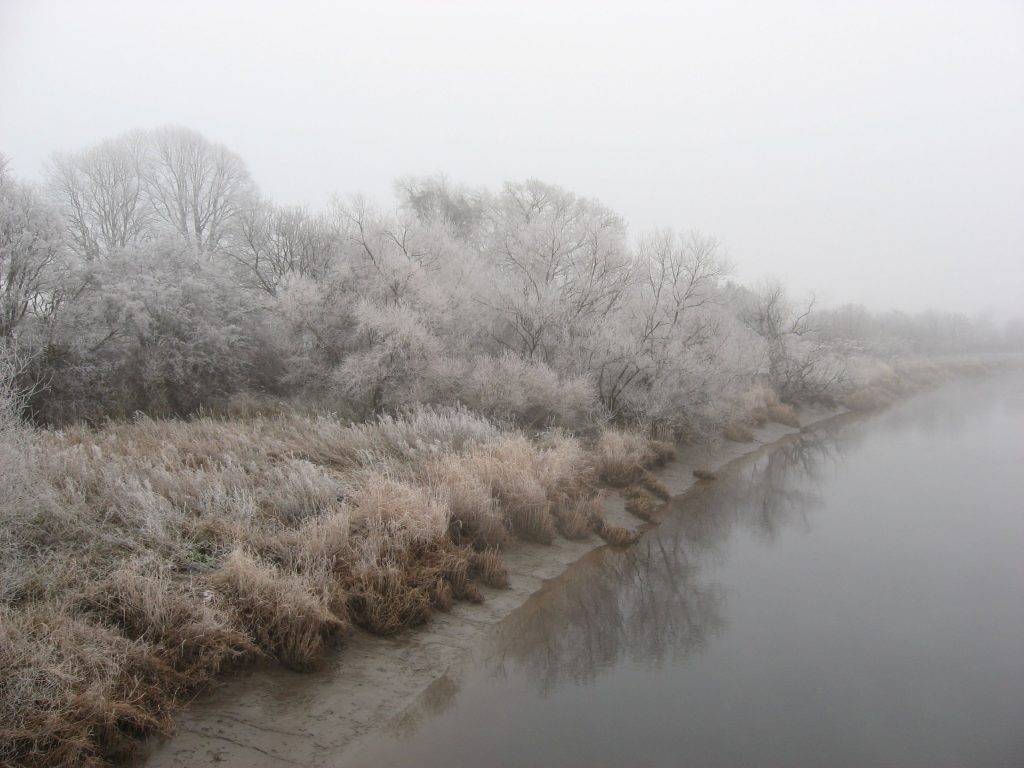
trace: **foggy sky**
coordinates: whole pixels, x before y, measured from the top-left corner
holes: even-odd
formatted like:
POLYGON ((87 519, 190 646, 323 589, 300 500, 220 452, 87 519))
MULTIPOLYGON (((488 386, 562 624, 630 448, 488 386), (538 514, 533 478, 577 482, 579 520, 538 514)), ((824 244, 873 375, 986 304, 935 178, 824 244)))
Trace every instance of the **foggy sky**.
POLYGON ((1024 314, 1024 15, 1023 2, 620 2, 434 1, 315 3, 0 0, 0 147, 20 176, 38 180, 52 151, 72 151, 128 130, 174 123, 194 128, 240 153, 263 191, 281 203, 325 204, 333 193, 362 192, 389 204, 395 176, 444 172, 452 181, 495 188, 503 181, 537 177, 599 199, 625 216, 634 235, 659 225, 700 230, 721 239, 742 281, 779 277, 798 294, 812 290, 826 303, 859 302, 876 309, 946 309, 1003 318, 1024 314))

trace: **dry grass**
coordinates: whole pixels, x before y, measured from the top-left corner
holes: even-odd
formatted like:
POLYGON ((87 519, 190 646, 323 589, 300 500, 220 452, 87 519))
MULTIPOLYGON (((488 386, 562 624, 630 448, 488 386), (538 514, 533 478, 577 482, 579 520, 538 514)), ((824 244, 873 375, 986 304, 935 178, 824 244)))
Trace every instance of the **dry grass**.
POLYGON ((646 471, 641 475, 639 483, 643 489, 658 498, 666 501, 670 499, 672 495, 670 489, 661 481, 650 472, 646 471))
POLYGON ((557 532, 553 520, 545 481, 550 482, 550 476, 544 469, 544 454, 523 437, 510 437, 486 448, 470 452, 463 459, 467 471, 471 472, 488 487, 514 534, 523 539, 548 544, 552 542, 557 532))
MULTIPOLYGON (((409 586, 404 569, 393 563, 382 563, 359 574, 352 583, 350 609, 353 621, 374 634, 388 635, 423 624, 430 618, 433 602, 430 592, 421 586, 409 586)), ((439 586, 436 581, 431 587, 439 586)))
POLYGON ((575 495, 564 492, 559 494, 553 505, 553 512, 558 530, 565 538, 572 540, 580 540, 589 537, 592 532, 592 515, 595 510, 600 510, 603 496, 599 495, 575 495))
POLYGON ((424 623, 434 610, 449 610, 456 600, 482 601, 477 583, 505 589, 509 579, 498 552, 514 537, 549 543, 558 533, 576 539, 595 532, 614 546, 627 546, 636 536, 603 521, 597 467, 609 478, 627 476, 656 488, 644 469, 666 459, 672 450, 634 433, 615 433, 591 453, 567 433, 551 431, 531 440, 464 411, 420 410, 354 427, 327 417, 299 415, 272 403, 249 403, 233 412, 246 418, 158 421, 145 418, 95 429, 77 427, 60 432, 28 430, 9 418, 0 419, 0 471, 3 475, 0 592, 0 765, 99 765, 126 753, 143 734, 168 729, 172 710, 227 669, 259 658, 301 669, 315 665, 353 622, 377 634, 391 634, 424 623))
POLYGON ((866 411, 882 409, 902 398, 919 391, 930 388, 956 375, 974 376, 989 372, 1013 361, 992 359, 985 361, 976 358, 958 357, 918 359, 913 358, 887 362, 872 358, 853 358, 847 363, 850 372, 849 391, 840 399, 843 405, 853 411, 866 411))
POLYGON ((662 503, 654 496, 649 493, 642 487, 633 486, 626 490, 626 499, 625 508, 627 512, 645 521, 650 521, 654 519, 657 511, 662 503))
POLYGON ((602 516, 595 516, 592 520, 593 531, 608 544, 614 547, 623 548, 633 545, 639 538, 639 534, 630 531, 624 528, 610 525, 602 516))
POLYGON ((87 610, 119 629, 128 638, 135 641, 146 640, 157 657, 180 674, 189 689, 199 688, 230 665, 255 658, 261 652, 245 632, 232 625, 231 615, 216 603, 212 592, 196 593, 196 586, 189 582, 177 583, 165 576, 149 576, 130 567, 116 572, 88 596, 85 601, 87 610))
POLYGON ((749 443, 754 441, 755 437, 752 431, 747 427, 741 424, 734 422, 726 426, 723 430, 723 437, 727 440, 740 443, 749 443))
POLYGON ((258 559, 240 549, 235 549, 211 578, 211 584, 231 607, 241 626, 261 650, 290 668, 299 669, 307 668, 319 660, 329 639, 341 635, 346 629, 347 621, 334 613, 308 589, 307 585, 296 575, 282 572, 274 565, 258 559))
POLYGON ((647 466, 661 466, 675 459, 676 457, 676 451, 674 446, 667 442, 655 440, 649 440, 648 449, 653 457, 647 466))
POLYGON ((799 418, 791 405, 782 403, 772 403, 755 413, 755 418, 771 421, 793 428, 800 428, 800 423, 799 418))
POLYGON ((645 468, 662 464, 674 457, 675 451, 669 444, 649 439, 638 433, 621 430, 607 430, 601 434, 595 449, 595 470, 600 480, 616 487, 623 487, 639 481, 644 475, 645 468))
POLYGON ((169 710, 176 704, 178 675, 138 641, 129 640, 112 629, 55 606, 33 606, 20 609, 0 608, 0 667, 3 671, 0 700, 0 764, 7 766, 94 766, 130 753, 140 735, 170 730, 169 710))
POLYGON ((466 543, 479 550, 503 548, 510 541, 510 531, 489 483, 472 469, 461 456, 448 456, 443 459, 430 463, 423 473, 430 487, 447 498, 449 509, 449 533, 457 544, 466 543))
POLYGON ((422 542, 431 541, 446 534, 449 524, 449 511, 443 500, 426 488, 407 481, 396 480, 382 474, 373 473, 362 478, 359 487, 350 495, 353 523, 358 526, 367 523, 372 523, 391 537, 400 538, 408 542, 422 542))
POLYGON ((510 585, 508 572, 502 563, 500 554, 497 550, 490 549, 480 552, 471 552, 468 556, 470 576, 491 587, 499 589, 508 589, 510 585))
POLYGON ((406 546, 395 545, 398 537, 382 528, 366 539, 375 543, 364 550, 356 561, 349 583, 351 616, 356 623, 375 634, 388 635, 423 624, 429 619, 432 610, 450 610, 455 600, 481 602, 484 598, 471 580, 477 574, 500 585, 507 577, 495 553, 477 553, 470 549, 458 547, 445 537, 413 542, 406 546))
POLYGON ((756 386, 749 391, 743 399, 745 407, 751 421, 757 426, 761 426, 770 420, 794 428, 800 428, 799 419, 791 405, 781 402, 774 390, 765 386, 756 386))
POLYGON ((427 582, 440 580, 449 587, 454 598, 475 603, 483 602, 483 598, 477 587, 470 581, 472 551, 457 547, 446 539, 440 538, 429 544, 412 548, 409 552, 410 571, 412 583, 416 584, 419 578, 427 582))

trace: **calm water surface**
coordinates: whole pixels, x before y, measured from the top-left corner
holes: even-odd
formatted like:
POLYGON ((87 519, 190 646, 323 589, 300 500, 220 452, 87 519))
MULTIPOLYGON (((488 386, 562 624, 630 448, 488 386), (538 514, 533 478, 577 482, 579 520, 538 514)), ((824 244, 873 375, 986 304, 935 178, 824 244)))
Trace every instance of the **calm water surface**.
POLYGON ((597 550, 497 627, 481 658, 439 680, 404 718, 343 763, 367 768, 394 766, 890 766, 909 767, 1024 766, 1024 375, 952 384, 865 420, 835 423, 806 433, 739 466, 715 483, 675 501, 661 523, 630 551, 597 550))

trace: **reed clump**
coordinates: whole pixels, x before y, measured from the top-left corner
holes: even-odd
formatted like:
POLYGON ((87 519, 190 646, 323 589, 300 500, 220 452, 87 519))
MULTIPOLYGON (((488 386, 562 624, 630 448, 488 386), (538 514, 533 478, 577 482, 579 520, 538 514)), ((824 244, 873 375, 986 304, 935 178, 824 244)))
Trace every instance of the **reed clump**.
POLYGON ((652 521, 661 503, 657 498, 641 487, 633 486, 626 490, 626 499, 625 508, 627 512, 645 521, 652 521))
POLYGON ((558 530, 565 538, 572 540, 580 540, 588 538, 593 531, 592 517, 596 510, 600 510, 603 494, 585 495, 578 495, 562 492, 557 498, 553 505, 553 512, 558 530))
POLYGON ((614 547, 621 548, 629 547, 639 539, 639 534, 618 526, 611 525, 601 516, 595 515, 592 519, 592 524, 594 532, 609 545, 614 547))
POLYGON ((471 577, 478 580, 484 585, 498 589, 508 589, 510 585, 509 574, 502 562, 500 554, 497 550, 490 549, 478 552, 474 550, 468 554, 469 570, 471 577))
POLYGON ((639 481, 639 486, 645 491, 661 500, 666 501, 670 499, 672 494, 669 488, 660 480, 650 472, 645 470, 642 474, 639 481))
POLYGON ((238 624, 261 650, 291 669, 306 669, 320 659, 328 640, 343 634, 347 625, 346 619, 339 617, 314 595, 298 576, 282 571, 272 564, 261 560, 241 549, 235 549, 224 561, 210 579, 211 584, 231 607, 238 624))
POLYGON ((407 580, 405 570, 395 563, 379 563, 374 568, 365 570, 353 579, 350 588, 350 610, 354 623, 375 634, 390 635, 405 629, 421 625, 429 619, 436 596, 432 599, 429 587, 439 587, 437 583, 427 587, 411 585, 407 580))
POLYGON ((647 468, 661 465, 673 458, 675 454, 674 448, 667 443, 649 439, 639 433, 623 430, 609 429, 602 433, 595 448, 595 469, 598 479, 615 487, 623 487, 637 482, 642 479, 647 468))

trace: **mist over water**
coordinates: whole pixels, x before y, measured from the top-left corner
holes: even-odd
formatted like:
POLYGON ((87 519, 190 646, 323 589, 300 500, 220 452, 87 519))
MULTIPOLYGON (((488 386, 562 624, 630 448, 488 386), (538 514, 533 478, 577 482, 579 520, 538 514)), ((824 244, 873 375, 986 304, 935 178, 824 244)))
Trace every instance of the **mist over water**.
POLYGON ((1014 766, 1024 748, 1019 726, 1024 716, 1024 616, 1020 609, 1024 580, 1019 557, 1024 521, 1020 514, 1024 379, 1017 373, 992 380, 954 383, 868 420, 839 419, 754 458, 716 482, 681 498, 636 548, 626 551, 598 550, 539 593, 497 628, 481 659, 445 677, 389 732, 340 766, 425 765, 793 765, 1014 766))

